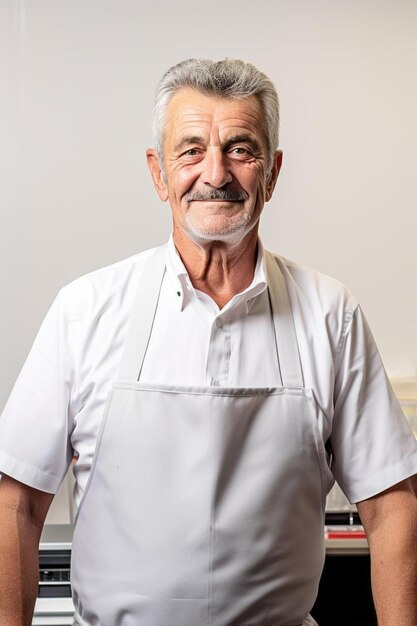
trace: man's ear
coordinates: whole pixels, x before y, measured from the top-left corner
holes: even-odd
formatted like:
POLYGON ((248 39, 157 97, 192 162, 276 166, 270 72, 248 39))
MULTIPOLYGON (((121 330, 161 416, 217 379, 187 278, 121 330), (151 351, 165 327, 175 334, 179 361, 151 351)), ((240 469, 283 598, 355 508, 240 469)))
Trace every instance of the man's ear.
POLYGON ((149 148, 146 152, 146 156, 149 169, 156 189, 161 201, 165 202, 168 198, 168 190, 164 179, 156 150, 149 148))
POLYGON ((283 154, 281 150, 277 150, 275 153, 272 168, 268 176, 267 184, 266 189, 266 200, 267 202, 271 199, 280 171, 282 164, 283 154))

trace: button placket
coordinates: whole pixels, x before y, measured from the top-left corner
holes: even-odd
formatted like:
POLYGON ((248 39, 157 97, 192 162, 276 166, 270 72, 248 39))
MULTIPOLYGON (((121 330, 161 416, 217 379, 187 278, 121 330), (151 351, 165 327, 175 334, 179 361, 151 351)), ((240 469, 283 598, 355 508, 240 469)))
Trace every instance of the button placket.
POLYGON ((208 385, 215 386, 227 386, 229 377, 231 350, 231 341, 230 324, 223 318, 219 316, 215 318, 212 324, 209 343, 206 367, 206 379, 208 385))

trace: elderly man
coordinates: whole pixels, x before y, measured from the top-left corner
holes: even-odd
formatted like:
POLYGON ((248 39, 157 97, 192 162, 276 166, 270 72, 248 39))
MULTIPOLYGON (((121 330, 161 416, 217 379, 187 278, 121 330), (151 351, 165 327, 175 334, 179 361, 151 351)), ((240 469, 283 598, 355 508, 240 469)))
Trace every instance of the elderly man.
POLYGON ((1 519, 1 624, 29 624, 36 593, 38 540, 48 507, 75 453, 77 518, 73 543, 72 582, 77 626, 296 626, 315 623, 308 614, 315 600, 324 557, 323 532, 325 497, 335 479, 358 509, 368 537, 372 560, 373 593, 381 626, 417 626, 417 502, 408 479, 417 472, 417 444, 391 390, 368 326, 354 297, 336 281, 264 250, 257 234, 264 203, 271 199, 283 159, 278 147, 278 98, 272 82, 252 65, 234 59, 217 62, 190 59, 170 69, 160 81, 155 104, 155 148, 147 151, 148 165, 160 200, 170 202, 174 231, 169 243, 78 279, 61 291, 45 320, 0 421, 1 519))

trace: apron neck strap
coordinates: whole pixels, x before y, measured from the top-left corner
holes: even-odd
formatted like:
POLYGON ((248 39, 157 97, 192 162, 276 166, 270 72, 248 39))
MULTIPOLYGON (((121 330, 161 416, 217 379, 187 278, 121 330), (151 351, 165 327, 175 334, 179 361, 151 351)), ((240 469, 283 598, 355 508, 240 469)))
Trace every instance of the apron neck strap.
MULTIPOLYGON (((145 266, 136 297, 133 303, 131 325, 126 342, 118 376, 119 380, 139 380, 141 373, 154 321, 165 271, 167 248, 167 244, 157 248, 145 266)), ((269 252, 265 251, 266 266, 268 279, 268 287, 273 316, 277 353, 282 385, 290 387, 303 387, 303 379, 300 358, 292 313, 285 281, 280 265, 279 259, 269 252)))
POLYGON ((294 322, 287 288, 283 272, 280 266, 280 259, 268 251, 265 251, 265 255, 269 294, 271 303, 279 365, 281 374, 281 378, 283 386, 290 387, 303 387, 304 384, 300 356, 294 322))
POLYGON ((128 334, 119 370, 118 379, 123 380, 139 380, 154 321, 165 271, 167 250, 166 244, 157 248, 144 268, 143 274, 140 279, 138 291, 133 303, 130 330, 128 334))

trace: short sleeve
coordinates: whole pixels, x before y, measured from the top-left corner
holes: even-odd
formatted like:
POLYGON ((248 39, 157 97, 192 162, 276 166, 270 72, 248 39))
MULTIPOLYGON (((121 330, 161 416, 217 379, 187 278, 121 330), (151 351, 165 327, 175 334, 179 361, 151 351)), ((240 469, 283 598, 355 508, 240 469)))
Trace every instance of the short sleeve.
POLYGON ((71 428, 69 412, 69 404, 74 375, 71 341, 72 325, 63 305, 62 291, 60 292, 47 314, 43 322, 2 414, 0 418, 0 472, 7 474, 23 483, 43 491, 55 493, 65 476, 72 458, 72 451, 69 439, 71 428))
POLYGON ((334 403, 335 409, 330 440, 332 453, 332 470, 337 481, 349 500, 354 503, 363 500, 384 490, 417 472, 417 443, 406 418, 392 389, 370 329, 361 309, 357 307, 348 326, 340 352, 337 365, 334 403))

